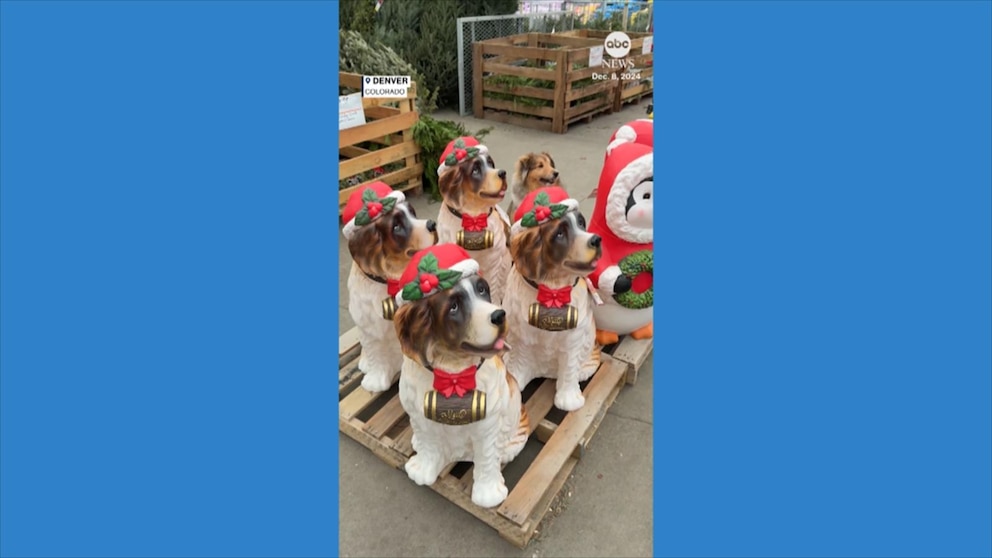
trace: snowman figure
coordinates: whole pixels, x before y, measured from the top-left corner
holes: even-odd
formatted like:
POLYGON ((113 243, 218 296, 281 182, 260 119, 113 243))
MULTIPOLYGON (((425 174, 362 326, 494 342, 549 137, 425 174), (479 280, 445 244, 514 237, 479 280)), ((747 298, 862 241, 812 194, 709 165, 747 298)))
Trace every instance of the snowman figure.
POLYGON ((594 307, 598 344, 603 346, 616 343, 621 335, 630 335, 636 339, 653 338, 653 124, 646 120, 638 120, 622 126, 611 139, 597 189, 597 198, 588 229, 602 238, 602 256, 596 270, 589 276, 604 304, 594 307))

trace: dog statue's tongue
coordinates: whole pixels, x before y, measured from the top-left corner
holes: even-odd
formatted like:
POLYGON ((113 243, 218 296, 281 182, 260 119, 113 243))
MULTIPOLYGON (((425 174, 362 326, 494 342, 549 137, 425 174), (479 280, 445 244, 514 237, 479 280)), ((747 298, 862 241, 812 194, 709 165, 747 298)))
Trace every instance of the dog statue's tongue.
POLYGON ((493 346, 495 350, 501 350, 505 347, 505 343, 503 339, 501 338, 496 341, 493 346))

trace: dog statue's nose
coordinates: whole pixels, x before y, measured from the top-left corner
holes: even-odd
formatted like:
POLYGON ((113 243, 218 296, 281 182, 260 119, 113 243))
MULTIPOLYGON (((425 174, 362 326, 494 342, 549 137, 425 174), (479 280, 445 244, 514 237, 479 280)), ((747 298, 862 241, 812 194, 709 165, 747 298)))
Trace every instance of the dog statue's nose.
POLYGON ((500 326, 504 324, 506 312, 502 309, 499 309, 494 311, 491 315, 491 321, 493 325, 500 326))
POLYGON ((432 220, 427 220, 426 227, 428 231, 432 233, 436 231, 436 223, 432 220))
POLYGON ((501 169, 497 173, 499 178, 504 179, 506 176, 506 171, 501 169))
POLYGON ((559 172, 558 171, 554 171, 553 174, 553 178, 558 178, 559 174, 559 172))
POLYGON ((600 247, 601 243, 601 239, 602 240, 600 236, 594 234, 590 240, 589 241, 589 245, 592 247, 600 247))

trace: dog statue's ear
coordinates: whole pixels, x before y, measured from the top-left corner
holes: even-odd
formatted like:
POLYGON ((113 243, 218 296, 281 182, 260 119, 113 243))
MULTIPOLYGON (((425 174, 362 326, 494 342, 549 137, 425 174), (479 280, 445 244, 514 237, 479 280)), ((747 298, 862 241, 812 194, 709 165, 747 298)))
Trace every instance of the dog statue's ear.
POLYGON ((439 178, 439 192, 443 199, 450 201, 458 206, 461 201, 462 192, 460 187, 462 171, 457 165, 456 167, 447 169, 443 172, 439 178))
POLYGON ((556 168, 556 166, 555 162, 549 153, 545 152, 543 154, 548 160, 552 168, 556 168))
POLYGON ((402 352, 408 357, 418 361, 424 366, 428 366, 427 351, 428 339, 433 328, 433 320, 430 305, 425 302, 413 302, 401 306, 396 312, 393 319, 394 325, 402 352))
POLYGON ((539 227, 533 227, 520 232, 513 236, 510 242, 510 252, 513 263, 518 269, 523 276, 533 278, 539 276, 541 255, 541 239, 539 227))
POLYGON ((353 259, 362 271, 380 276, 385 275, 382 264, 383 254, 382 238, 374 224, 370 224, 358 229, 353 237, 348 240, 348 247, 353 259))

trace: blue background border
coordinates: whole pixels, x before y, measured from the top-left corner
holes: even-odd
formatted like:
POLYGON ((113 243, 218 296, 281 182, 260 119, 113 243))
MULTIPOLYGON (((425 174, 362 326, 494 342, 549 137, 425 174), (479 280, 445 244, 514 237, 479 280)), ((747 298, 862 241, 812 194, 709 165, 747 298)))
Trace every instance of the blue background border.
MULTIPOLYGON (((0 343, 0 554, 7 556, 328 556, 336 554, 337 462, 333 366, 337 333, 335 188, 336 4, 324 2, 3 2, 0 6, 0 343)), ((977 2, 660 2, 656 4, 658 165, 664 181, 658 219, 659 293, 656 362, 655 549, 665 556, 989 556, 992 458, 990 416, 990 98, 990 3, 977 2)))
POLYGON ((0 551, 4 556, 328 556, 337 554, 337 448, 335 363, 337 340, 336 115, 337 3, 322 2, 2 2, 2 51, 2 363, 0 551))
POLYGON ((656 2, 656 113, 659 191, 657 244, 659 262, 655 367, 655 547, 658 556, 989 556, 992 552, 992 400, 990 342, 992 139, 991 4, 987 2, 670 2, 656 2))

